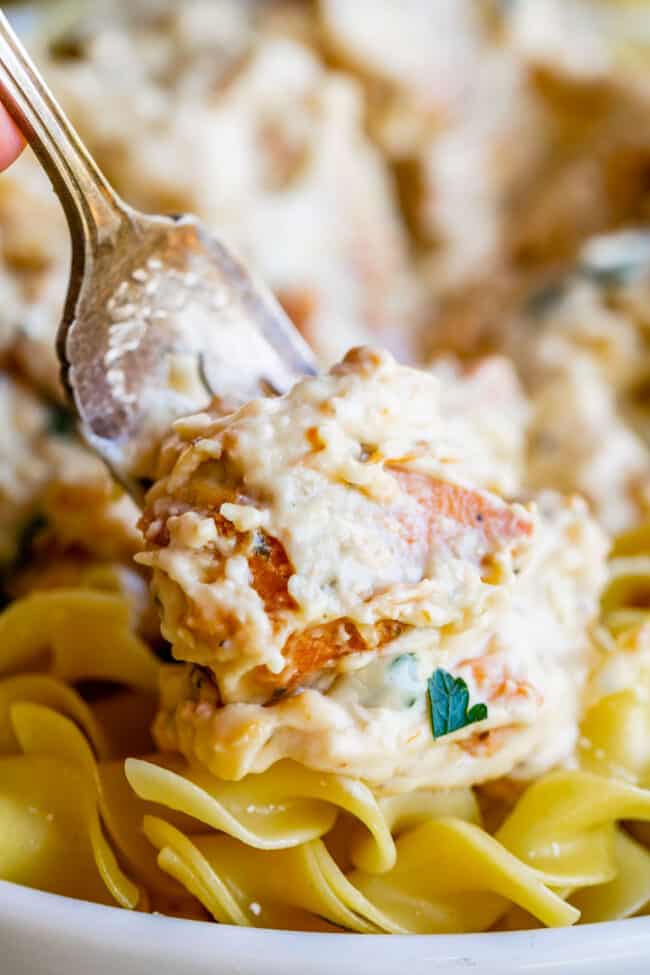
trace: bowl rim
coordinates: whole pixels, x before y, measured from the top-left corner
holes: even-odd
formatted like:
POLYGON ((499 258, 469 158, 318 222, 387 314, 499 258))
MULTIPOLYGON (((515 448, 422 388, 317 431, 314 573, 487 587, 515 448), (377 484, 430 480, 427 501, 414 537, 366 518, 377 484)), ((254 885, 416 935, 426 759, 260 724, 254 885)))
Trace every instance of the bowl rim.
POLYGON ((650 957, 650 916, 564 928, 466 934, 402 935, 301 932, 242 927, 135 912, 58 895, 0 880, 0 932, 10 933, 14 943, 36 937, 83 946, 84 950, 104 951, 119 938, 120 949, 141 960, 164 953, 166 960, 179 964, 179 972, 189 960, 198 963, 214 962, 216 947, 220 961, 238 971, 259 964, 260 956, 268 959, 271 971, 283 959, 306 950, 326 954, 331 970, 365 970, 370 957, 380 950, 382 973, 411 960, 471 968, 507 963, 509 971, 539 970, 540 965, 553 966, 571 961, 586 964, 628 961, 650 957))

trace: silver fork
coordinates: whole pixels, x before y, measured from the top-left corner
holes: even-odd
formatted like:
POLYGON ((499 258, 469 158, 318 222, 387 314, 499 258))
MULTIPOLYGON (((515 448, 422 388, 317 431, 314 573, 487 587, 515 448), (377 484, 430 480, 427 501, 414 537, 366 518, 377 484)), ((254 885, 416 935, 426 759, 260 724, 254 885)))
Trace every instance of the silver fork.
POLYGON ((73 244, 69 287, 57 342, 64 384, 79 416, 81 433, 138 502, 152 474, 157 441, 175 418, 202 408, 214 394, 229 404, 240 403, 254 396, 286 391, 298 376, 316 372, 312 354, 268 289, 258 282, 224 244, 209 234, 195 216, 148 216, 124 203, 105 179, 3 14, 0 10, 0 99, 24 134, 49 177, 65 211, 73 244))

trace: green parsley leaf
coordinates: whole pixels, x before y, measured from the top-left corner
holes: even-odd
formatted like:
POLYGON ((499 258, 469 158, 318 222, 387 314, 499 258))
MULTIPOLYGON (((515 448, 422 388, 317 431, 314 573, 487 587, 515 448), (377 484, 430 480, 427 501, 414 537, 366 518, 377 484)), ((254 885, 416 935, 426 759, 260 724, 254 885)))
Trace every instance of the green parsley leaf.
POLYGON ((478 703, 468 710, 469 694, 466 682, 460 677, 456 677, 439 667, 428 680, 428 690, 433 737, 438 738, 458 730, 470 724, 487 719, 488 713, 487 704, 478 703))

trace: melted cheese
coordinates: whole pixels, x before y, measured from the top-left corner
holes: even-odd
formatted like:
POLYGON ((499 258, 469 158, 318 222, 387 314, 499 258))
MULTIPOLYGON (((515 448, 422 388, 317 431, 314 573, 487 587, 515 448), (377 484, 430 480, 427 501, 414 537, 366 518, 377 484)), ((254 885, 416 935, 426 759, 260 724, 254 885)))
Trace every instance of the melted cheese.
POLYGON ((465 627, 491 604, 525 555, 534 519, 521 505, 510 505, 484 490, 482 473, 490 486, 499 480, 488 464, 489 446, 476 451, 477 433, 447 388, 445 378, 397 366, 390 356, 367 351, 353 353, 330 375, 303 381, 287 397, 251 402, 230 418, 195 417, 176 423, 177 451, 169 470, 152 491, 144 518, 150 550, 139 558, 154 569, 154 583, 164 608, 163 627, 177 657, 212 667, 225 702, 257 700, 256 667, 278 674, 285 668, 284 646, 291 634, 343 618, 362 628, 388 620, 427 631, 434 641, 441 626, 465 627), (289 564, 286 591, 277 607, 269 606, 256 587, 249 560, 255 552, 257 524, 282 546, 289 564), (430 478, 453 496, 429 524, 426 495, 430 478), (512 536, 485 540, 490 520, 512 526, 512 536), (456 521, 454 494, 460 494, 459 505, 485 506, 485 517, 478 509, 469 525, 464 507, 456 521))
POLYGON ((178 659, 201 664, 199 693, 191 665, 165 673, 156 734, 159 745, 199 759, 221 778, 238 778, 288 757, 318 769, 351 773, 387 790, 467 784, 510 773, 526 775, 568 757, 575 740, 579 699, 589 650, 585 628, 594 615, 604 575, 605 542, 582 502, 545 494, 528 507, 501 499, 493 489, 515 485, 527 410, 499 361, 483 374, 463 376, 452 363, 441 363, 429 374, 398 366, 389 356, 360 349, 328 375, 299 383, 287 397, 253 402, 229 417, 204 415, 179 421, 164 456, 162 475, 149 496, 144 522, 149 549, 139 559, 154 568, 154 584, 163 607, 164 631, 178 659), (432 738, 426 680, 438 666, 465 679, 472 700, 489 704, 488 720, 438 740, 432 738), (354 643, 286 681, 291 641, 330 623, 354 643), (257 589, 253 560, 259 538, 281 543, 288 559, 286 590, 277 609, 257 589), (419 492, 432 483, 444 485, 432 523, 425 518, 419 492), (387 621, 399 625, 382 640, 377 634, 387 621), (482 403, 481 392, 502 390, 482 403), (456 505, 457 493, 470 508, 456 505))

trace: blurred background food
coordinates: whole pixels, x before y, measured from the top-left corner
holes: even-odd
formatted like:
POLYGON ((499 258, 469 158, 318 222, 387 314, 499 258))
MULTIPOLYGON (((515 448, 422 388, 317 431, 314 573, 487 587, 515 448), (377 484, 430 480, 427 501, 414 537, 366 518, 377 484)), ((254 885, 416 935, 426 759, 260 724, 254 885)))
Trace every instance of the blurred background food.
MULTIPOLYGON (((386 345, 402 360, 428 367, 442 353, 468 359, 497 352, 513 358, 530 402, 526 452, 529 488, 556 487, 585 494, 608 529, 618 531, 637 521, 650 509, 650 368, 650 231, 650 4, 639 0, 256 0, 65 0, 13 8, 13 14, 50 83, 110 179, 129 202, 148 211, 196 212, 264 276, 325 366, 359 343, 386 345)), ((136 512, 79 442, 62 400, 53 343, 67 284, 69 245, 62 211, 35 159, 28 153, 0 179, 0 500, 0 560, 14 587, 21 562, 29 561, 29 588, 52 583, 52 566, 120 564, 133 552, 136 512)))

